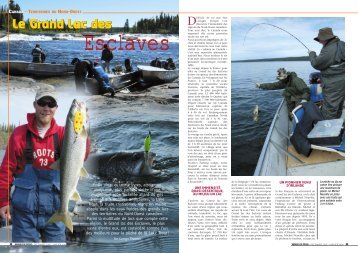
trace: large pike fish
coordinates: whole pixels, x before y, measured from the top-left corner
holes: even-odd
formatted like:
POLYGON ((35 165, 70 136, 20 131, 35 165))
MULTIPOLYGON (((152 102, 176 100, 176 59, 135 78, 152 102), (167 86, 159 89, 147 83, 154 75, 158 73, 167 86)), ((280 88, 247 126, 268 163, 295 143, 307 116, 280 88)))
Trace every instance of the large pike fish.
POLYGON ((260 113, 259 105, 256 105, 253 111, 253 119, 256 123, 258 121, 259 117, 259 111, 260 113))
POLYGON ((86 108, 85 104, 74 99, 67 116, 65 131, 60 160, 55 163, 50 167, 53 169, 60 169, 60 209, 49 219, 48 223, 63 222, 68 229, 73 233, 73 226, 71 217, 68 208, 69 200, 73 200, 76 201, 81 199, 79 194, 76 189, 78 182, 80 176, 87 176, 87 173, 83 166, 86 150, 87 133, 85 125, 86 123, 86 108))

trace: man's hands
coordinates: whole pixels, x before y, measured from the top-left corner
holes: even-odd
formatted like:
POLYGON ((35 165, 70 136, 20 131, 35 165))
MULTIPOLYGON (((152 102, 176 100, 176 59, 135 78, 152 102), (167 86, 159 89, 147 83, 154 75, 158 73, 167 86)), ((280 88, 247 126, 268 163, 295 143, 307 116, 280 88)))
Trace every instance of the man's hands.
POLYGON ((0 208, 0 217, 5 220, 5 219, 9 218, 7 219, 11 220, 10 209, 9 205, 5 206, 4 206, 0 208))

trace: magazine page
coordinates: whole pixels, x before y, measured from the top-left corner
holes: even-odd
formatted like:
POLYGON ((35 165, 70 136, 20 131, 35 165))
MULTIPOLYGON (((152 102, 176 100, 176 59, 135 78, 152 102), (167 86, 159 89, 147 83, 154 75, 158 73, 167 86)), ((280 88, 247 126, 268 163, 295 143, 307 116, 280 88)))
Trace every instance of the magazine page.
POLYGON ((331 1, 290 1, 285 3, 277 1, 208 1, 184 1, 180 2, 181 38, 185 38, 186 45, 181 47, 181 78, 187 82, 186 87, 180 89, 181 105, 180 122, 185 122, 185 127, 180 126, 180 183, 180 220, 182 225, 180 236, 181 252, 203 251, 208 252, 249 250, 256 252, 269 249, 280 251, 354 251, 357 245, 354 229, 357 225, 355 193, 357 189, 354 150, 352 141, 355 137, 354 101, 353 58, 357 51, 353 47, 356 40, 355 29, 357 19, 355 10, 349 1, 344 1, 338 6, 331 1), (349 53, 345 62, 345 41, 349 53))
POLYGON ((109 0, 103 3, 88 1, 48 1, 2 0, 0 22, 0 98, 0 153, 1 157, 0 180, 0 213, 1 217, 0 252, 179 252, 179 28, 178 1, 158 1, 154 4, 148 1, 122 2, 109 0))

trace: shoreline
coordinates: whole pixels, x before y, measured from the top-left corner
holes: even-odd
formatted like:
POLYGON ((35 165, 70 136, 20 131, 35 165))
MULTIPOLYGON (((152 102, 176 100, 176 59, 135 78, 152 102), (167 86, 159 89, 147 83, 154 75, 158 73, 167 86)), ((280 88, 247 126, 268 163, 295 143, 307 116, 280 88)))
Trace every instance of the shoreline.
MULTIPOLYGON (((11 107, 11 123, 25 123, 25 116, 28 110, 32 110, 32 104, 36 91, 41 87, 48 85, 53 85, 57 90, 61 107, 58 111, 63 111, 59 116, 66 116, 67 112, 62 109, 71 103, 74 97, 84 100, 90 104, 93 104, 92 109, 97 109, 97 107, 104 108, 104 112, 110 111, 116 108, 120 108, 126 112, 142 111, 146 108, 151 107, 165 111, 170 110, 169 114, 174 113, 173 108, 179 109, 179 84, 178 80, 171 83, 166 83, 149 87, 143 90, 126 93, 118 91, 112 99, 108 94, 102 95, 91 95, 88 93, 76 93, 74 77, 66 79, 56 78, 52 78, 41 80, 37 80, 27 77, 10 76, 10 85, 8 86, 8 75, 0 75, 0 107, 11 107), (23 101, 18 104, 17 101, 23 101), (124 109, 125 105, 129 107, 124 109), (22 105, 28 105, 27 107, 22 105)), ((4 120, 7 114, 3 111, 4 120)), ((117 113, 115 109, 112 113, 117 113)), ((1 123, 8 123, 6 122, 0 122, 1 123)))
MULTIPOLYGON (((47 31, 41 32, 29 32, 23 31, 19 33, 14 33, 10 32, 10 41, 35 41, 39 40, 44 41, 62 41, 85 40, 89 36, 98 39, 108 40, 113 39, 119 39, 119 34, 122 41, 131 41, 139 39, 146 40, 154 39, 158 40, 167 39, 173 43, 179 43, 179 34, 158 34, 122 33, 114 33, 112 32, 104 33, 87 31, 89 32, 64 32, 66 31, 56 32, 47 31)), ((8 41, 5 37, 8 35, 7 30, 0 30, 0 42, 8 41)))
POLYGON ((6 36, 7 36, 7 31, 5 30, 0 30, 0 38, 2 38, 6 36))

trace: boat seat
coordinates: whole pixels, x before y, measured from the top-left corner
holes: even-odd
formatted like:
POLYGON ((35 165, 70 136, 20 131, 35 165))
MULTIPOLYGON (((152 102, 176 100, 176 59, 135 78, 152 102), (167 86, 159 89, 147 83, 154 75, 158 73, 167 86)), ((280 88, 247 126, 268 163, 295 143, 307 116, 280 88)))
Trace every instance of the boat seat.
MULTIPOLYGON (((314 149, 326 151, 331 152, 336 152, 343 156, 345 155, 345 133, 343 133, 341 145, 331 146, 325 146, 315 145, 311 144, 311 148, 314 149)), ((304 109, 301 104, 292 111, 293 117, 292 123, 292 127, 290 132, 290 136, 292 135, 294 131, 296 126, 304 116, 304 109)))
POLYGON ((318 85, 321 85, 319 84, 311 84, 310 87, 310 101, 314 102, 314 103, 318 102, 323 101, 323 93, 318 91, 318 85))
POLYGON ((291 136, 294 131, 296 126, 302 118, 304 114, 304 107, 303 109, 302 105, 301 105, 297 106, 297 107, 293 109, 292 113, 293 117, 292 123, 291 136))

